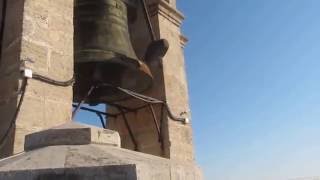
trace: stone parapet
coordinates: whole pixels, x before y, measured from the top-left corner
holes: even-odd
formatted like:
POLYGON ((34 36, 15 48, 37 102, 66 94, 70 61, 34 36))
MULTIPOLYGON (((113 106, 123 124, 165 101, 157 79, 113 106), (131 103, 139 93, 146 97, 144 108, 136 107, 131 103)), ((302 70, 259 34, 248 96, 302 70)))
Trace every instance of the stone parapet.
POLYGON ((32 134, 27 137, 26 143, 33 144, 35 149, 26 152, 6 159, 0 160, 0 179, 13 180, 37 180, 41 179, 52 180, 66 179, 89 180, 98 180, 102 179, 117 180, 197 180, 202 180, 202 174, 198 167, 192 163, 181 162, 162 158, 119 148, 120 147, 109 145, 108 143, 114 143, 114 139, 110 139, 110 134, 114 137, 118 137, 116 132, 108 131, 78 124, 65 124, 65 125, 38 133, 32 134), (96 131, 100 135, 97 142, 96 131), (75 132, 79 137, 72 136, 75 132), (93 130, 90 135, 87 130, 93 130), (103 137, 103 133, 109 136, 109 137, 103 137), (49 140, 52 142, 45 143, 45 140, 49 140), (56 136, 56 140, 51 139, 56 136), (72 137, 73 141, 68 136, 72 137))

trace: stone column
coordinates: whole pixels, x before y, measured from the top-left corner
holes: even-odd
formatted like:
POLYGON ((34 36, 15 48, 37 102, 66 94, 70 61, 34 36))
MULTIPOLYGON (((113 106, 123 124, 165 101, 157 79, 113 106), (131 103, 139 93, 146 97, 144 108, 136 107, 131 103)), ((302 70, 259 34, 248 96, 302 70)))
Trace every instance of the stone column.
MULTIPOLYGON (((19 99, 19 95, 15 94, 21 87, 20 63, 24 60, 30 59, 34 62, 26 62, 26 66, 38 74, 60 81, 65 81, 70 79, 73 75, 73 0, 7 0, 3 41, 1 43, 2 51, 0 65, 0 138, 4 136, 10 126, 14 114, 17 109, 17 103, 19 99)), ((72 87, 59 87, 45 83, 33 79, 29 79, 24 100, 15 125, 10 129, 7 137, 4 142, 0 142, 0 157, 4 157, 19 152, 23 151, 24 139, 25 135, 34 132, 42 130, 71 120, 72 87)))
MULTIPOLYGON (((180 115, 189 119, 191 118, 190 113, 187 79, 185 69, 184 50, 184 46, 187 40, 181 32, 181 24, 184 18, 184 17, 176 8, 176 0, 164 1, 159 0, 154 2, 150 5, 151 13, 153 16, 154 26, 158 28, 159 37, 162 39, 168 39, 170 47, 168 52, 162 61, 162 68, 164 92, 163 92, 166 100, 169 106, 175 115, 180 115)), ((194 161, 194 156, 192 138, 192 129, 191 124, 184 124, 180 122, 174 121, 169 118, 166 118, 167 124, 168 142, 166 146, 170 160, 194 161)))
MULTIPOLYGON (((154 76, 154 85, 152 89, 145 93, 150 96, 167 101, 174 114, 190 118, 190 112, 189 108, 187 84, 185 71, 184 56, 183 48, 187 40, 182 34, 180 30, 182 21, 184 17, 176 8, 175 0, 170 1, 166 0, 149 0, 149 5, 150 13, 153 25, 157 38, 168 39, 170 46, 167 54, 161 62, 155 62, 149 65, 154 76)), ((174 160, 192 162, 194 161, 194 156, 192 138, 192 129, 190 124, 185 124, 171 120, 165 112, 162 121, 160 120, 161 114, 161 108, 156 105, 155 110, 160 124, 162 124, 162 136, 164 143, 162 147, 158 140, 157 132, 152 120, 150 109, 146 108, 134 113, 128 114, 128 119, 134 135, 137 140, 138 146, 138 151, 168 158, 174 160)), ((145 21, 142 17, 140 8, 140 14, 138 17, 138 22, 132 26, 132 40, 137 53, 140 58, 143 58, 147 46, 150 42, 150 38, 145 21)), ((121 116, 114 118, 109 118, 109 128, 119 131, 122 139, 122 147, 130 149, 133 149, 133 144, 123 120, 121 116)), ((120 103, 125 106, 134 107, 141 105, 139 101, 132 100, 120 103)), ((109 108, 108 112, 117 112, 116 109, 109 108)))

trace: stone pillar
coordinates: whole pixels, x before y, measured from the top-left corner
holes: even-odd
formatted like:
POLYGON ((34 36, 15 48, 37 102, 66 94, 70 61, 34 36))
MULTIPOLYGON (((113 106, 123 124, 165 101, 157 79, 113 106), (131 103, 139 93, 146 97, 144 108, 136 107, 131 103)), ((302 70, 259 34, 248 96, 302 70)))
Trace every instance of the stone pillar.
MULTIPOLYGON (((24 60, 29 59, 34 62, 26 62, 26 66, 35 72, 44 76, 60 81, 65 81, 70 79, 73 75, 73 0, 7 0, 5 19, 4 35, 1 44, 2 49, 0 69, 0 138, 4 136, 9 127, 12 122, 13 115, 17 108, 17 103, 19 99, 19 95, 15 94, 21 87, 20 63, 24 60)), ((7 137, 4 142, 0 142, 0 157, 4 157, 19 152, 23 151, 24 141, 25 135, 51 127, 71 120, 72 87, 59 87, 45 83, 33 79, 29 79, 24 100, 15 125, 11 128, 7 137)))
MULTIPOLYGON (((164 92, 163 92, 166 100, 169 106, 175 115, 180 115, 189 119, 191 118, 190 112, 187 81, 185 69, 184 52, 184 46, 187 40, 181 33, 181 24, 184 18, 184 17, 176 8, 176 0, 171 0, 168 2, 159 0, 154 2, 150 5, 151 13, 153 16, 154 25, 158 30, 160 39, 168 39, 170 46, 169 50, 162 62, 162 68, 164 92)), ((168 143, 166 144, 170 159, 186 161, 194 161, 194 155, 192 139, 192 129, 191 124, 184 124, 180 122, 174 121, 169 118, 165 118, 167 122, 166 126, 168 135, 168 143)))
MULTIPOLYGON (((165 0, 152 0, 148 2, 153 25, 157 38, 168 39, 170 46, 167 54, 161 62, 155 62, 150 65, 154 78, 154 87, 145 94, 162 100, 167 101, 174 114, 190 118, 187 85, 185 70, 183 48, 187 40, 182 34, 180 30, 182 21, 184 17, 176 8, 175 0, 171 1, 165 0)), ((165 112, 161 122, 161 107, 155 106, 156 114, 159 120, 159 124, 162 124, 162 137, 164 141, 163 148, 158 140, 157 132, 152 120, 150 109, 146 108, 134 113, 128 114, 128 119, 138 143, 138 151, 168 158, 173 160, 193 162, 194 156, 192 138, 192 129, 190 124, 185 124, 171 120, 165 112)), ((147 46, 150 41, 145 21, 140 13, 138 17, 138 22, 132 26, 132 41, 139 57, 142 59, 147 46)), ((122 147, 130 149, 133 149, 133 144, 123 120, 121 116, 116 118, 109 118, 109 128, 119 131, 122 140, 122 147)), ((125 106, 134 107, 140 105, 139 101, 132 100, 120 103, 125 106)), ((117 112, 116 109, 109 108, 108 112, 117 112)))

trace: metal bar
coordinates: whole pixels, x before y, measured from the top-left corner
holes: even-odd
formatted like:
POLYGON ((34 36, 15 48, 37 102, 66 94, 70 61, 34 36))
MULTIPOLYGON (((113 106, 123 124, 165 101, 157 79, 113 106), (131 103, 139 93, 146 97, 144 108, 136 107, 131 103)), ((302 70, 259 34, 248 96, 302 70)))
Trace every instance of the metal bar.
POLYGON ((145 0, 141 0, 141 1, 143 8, 144 13, 147 25, 148 25, 149 31, 152 41, 155 41, 156 39, 155 33, 151 22, 150 16, 148 10, 147 4, 146 4, 145 0))
POLYGON ((95 88, 95 86, 92 86, 89 90, 87 94, 78 104, 72 114, 72 120, 74 120, 75 116, 79 110, 83 103, 84 104, 86 100, 89 96, 90 96, 92 92, 95 88))
POLYGON ((165 106, 168 113, 169 118, 175 121, 184 122, 187 120, 184 118, 177 117, 174 115, 173 114, 167 103, 163 103, 164 107, 165 106))
POLYGON ((104 118, 103 117, 100 113, 96 113, 100 120, 103 128, 106 129, 106 123, 104 122, 104 118))
POLYGON ((164 145, 163 130, 163 124, 164 110, 164 105, 161 105, 161 109, 160 124, 160 132, 161 134, 160 139, 161 137, 160 141, 161 145, 162 155, 165 156, 165 149, 164 145))
POLYGON ((160 131, 161 133, 163 128, 163 124, 164 110, 164 105, 161 105, 161 111, 160 109, 161 114, 160 119, 160 131))
MULTIPOLYGON (((174 115, 173 114, 170 108, 166 102, 150 97, 134 92, 129 90, 118 87, 115 87, 116 88, 120 91, 127 94, 128 95, 134 98, 142 101, 149 104, 163 104, 165 106, 168 113, 169 118, 175 121, 177 121, 181 122, 186 123, 186 119, 185 118, 181 118, 174 115)), ((111 85, 109 84, 102 84, 100 86, 114 87, 111 85)))
POLYGON ((127 107, 117 104, 111 103, 107 103, 108 105, 113 106, 117 108, 126 109, 124 110, 129 111, 132 112, 136 110, 128 107, 127 107))
MULTIPOLYGON (((119 112, 121 113, 117 113, 113 114, 100 111, 90 108, 84 107, 80 107, 81 110, 83 110, 94 113, 98 113, 106 116, 115 118, 123 113, 119 112)), ((135 112, 141 109, 143 109, 149 106, 149 104, 145 104, 147 105, 140 106, 136 108, 130 109, 130 111, 124 111, 125 114, 132 112, 135 112)), ((71 105, 75 108, 79 105, 72 104, 74 105, 71 105)), ((119 107, 124 107, 122 106, 116 106, 119 107)), ((113 105, 107 104, 111 106, 113 105)))
POLYGON ((158 141, 160 142, 161 137, 161 133, 157 118, 154 110, 153 106, 149 104, 149 108, 152 114, 154 123, 156 127, 158 135, 158 141))
MULTIPOLYGON (((139 110, 146 108, 150 105, 148 104, 132 109, 132 111, 126 111, 125 114, 138 111, 139 110)), ((118 116, 122 114, 120 113, 116 113, 118 114, 113 114, 114 116, 118 116)))
MULTIPOLYGON (((117 117, 118 115, 116 114, 112 114, 104 112, 89 108, 85 107, 82 107, 79 109, 94 113, 98 113, 109 117, 117 117)), ((73 105, 71 106, 76 107, 78 106, 73 104, 73 105)))
POLYGON ((143 101, 146 102, 156 104, 163 103, 163 101, 157 99, 144 95, 131 91, 127 89, 124 89, 120 87, 117 87, 118 90, 129 95, 130 95, 130 96, 143 101))
POLYGON ((150 97, 128 90, 118 87, 118 91, 119 90, 131 96, 132 97, 147 103, 154 104, 164 104, 168 113, 168 114, 170 118, 171 119, 175 121, 185 122, 185 118, 181 118, 174 116, 171 110, 166 102, 150 97))
POLYGON ((118 108, 121 113, 122 111, 122 116, 124 120, 125 124, 127 128, 131 139, 134 145, 134 150, 137 151, 138 151, 138 147, 137 142, 135 138, 131 128, 129 124, 128 120, 124 112, 121 108, 118 108))

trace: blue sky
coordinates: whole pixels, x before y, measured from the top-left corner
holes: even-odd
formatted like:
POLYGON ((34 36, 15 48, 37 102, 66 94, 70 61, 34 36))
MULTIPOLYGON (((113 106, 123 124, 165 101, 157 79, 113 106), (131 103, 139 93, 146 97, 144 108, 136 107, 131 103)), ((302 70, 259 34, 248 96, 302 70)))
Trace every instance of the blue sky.
MULTIPOLYGON (((187 16, 183 26, 183 32, 190 40, 185 50, 194 129, 194 139, 196 150, 197 161, 203 170, 207 180, 283 180, 299 177, 320 176, 320 59, 320 0, 197 0, 184 1, 178 0, 178 7, 187 16)), ((81 119, 97 119, 95 115, 82 112, 77 116, 81 119)))
POLYGON ((320 0, 203 0, 199 1, 178 1, 178 7, 187 16, 183 26, 183 32, 190 40, 185 50, 193 119, 194 137, 198 162, 202 168, 207 180, 279 180, 299 177, 320 176, 320 60, 320 0))

